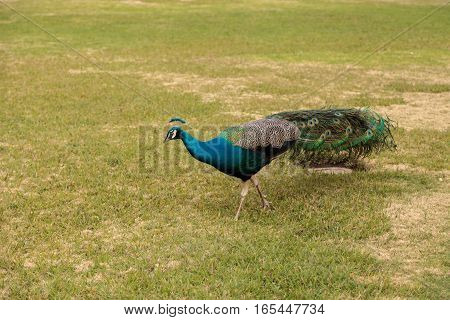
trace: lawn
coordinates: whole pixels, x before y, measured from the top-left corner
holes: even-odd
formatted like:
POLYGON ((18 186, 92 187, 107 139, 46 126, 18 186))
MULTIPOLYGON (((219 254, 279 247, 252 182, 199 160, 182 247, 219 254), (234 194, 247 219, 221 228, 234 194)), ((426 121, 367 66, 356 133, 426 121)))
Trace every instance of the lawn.
POLYGON ((449 299, 450 143, 450 5, 441 9, 371 57, 352 65, 445 2, 404 0, 303 1, 247 0, 138 1, 100 0, 0 0, 0 299, 283 299, 449 299), (194 161, 178 141, 162 144, 169 117, 176 116, 186 118, 191 133, 207 139, 227 127, 285 110, 331 106, 370 106, 399 123, 394 133, 399 150, 374 155, 364 161, 365 170, 339 175, 313 173, 281 163, 274 163, 259 174, 262 187, 276 209, 262 212, 256 191, 251 189, 239 221, 232 220, 239 201, 240 182, 194 161), (17 10, 94 63, 93 65, 5 6, 2 1, 17 10))

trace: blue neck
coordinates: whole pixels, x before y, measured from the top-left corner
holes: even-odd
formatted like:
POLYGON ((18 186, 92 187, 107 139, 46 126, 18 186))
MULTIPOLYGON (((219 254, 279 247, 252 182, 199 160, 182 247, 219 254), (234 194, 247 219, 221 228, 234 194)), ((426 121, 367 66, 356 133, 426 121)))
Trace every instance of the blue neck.
POLYGON ((248 150, 234 145, 224 138, 219 136, 208 141, 200 141, 181 129, 179 135, 189 153, 196 159, 202 162, 210 165, 222 172, 241 179, 245 181, 260 170, 264 166, 270 162, 270 158, 267 158, 263 152, 248 150))
POLYGON ((184 144, 186 148, 193 157, 202 162, 210 163, 211 159, 211 153, 205 142, 197 139, 184 130, 182 130, 180 134, 180 137, 184 144))

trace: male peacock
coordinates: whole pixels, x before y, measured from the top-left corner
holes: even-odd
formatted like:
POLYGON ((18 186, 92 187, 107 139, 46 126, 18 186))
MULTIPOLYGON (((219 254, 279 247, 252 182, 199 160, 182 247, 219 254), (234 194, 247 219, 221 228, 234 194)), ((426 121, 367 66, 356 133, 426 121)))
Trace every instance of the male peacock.
MULTIPOLYGON (((173 126, 168 130, 165 141, 181 139, 191 155, 198 160, 214 167, 220 171, 231 176, 239 178, 243 181, 240 203, 234 219, 238 219, 251 181, 256 188, 261 199, 263 208, 271 208, 271 204, 262 192, 255 174, 274 159, 287 151, 291 151, 291 158, 294 162, 303 166, 318 166, 342 164, 348 164, 373 152, 386 148, 395 148, 395 143, 390 131, 391 122, 369 109, 347 108, 349 109, 325 109, 284 112, 271 115, 266 118, 227 128, 216 137, 208 141, 199 141, 179 126, 173 126)), ((172 118, 170 122, 177 122, 186 123, 181 118, 172 118)))

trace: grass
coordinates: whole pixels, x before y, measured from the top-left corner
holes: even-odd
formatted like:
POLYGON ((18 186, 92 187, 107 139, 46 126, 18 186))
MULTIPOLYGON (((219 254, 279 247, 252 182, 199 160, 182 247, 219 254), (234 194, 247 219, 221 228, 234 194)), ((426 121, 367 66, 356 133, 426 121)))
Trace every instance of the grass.
POLYGON ((435 83, 437 84, 419 83, 413 83, 405 81, 406 82, 397 82, 389 84, 387 88, 400 92, 418 92, 437 93, 450 92, 450 84, 435 83))
POLYGON ((76 1, 15 1, 7 2, 147 97, 143 99, 7 9, 0 5, 0 221, 0 297, 4 299, 122 298, 127 299, 227 298, 240 299, 381 299, 385 298, 448 299, 448 241, 449 98, 448 8, 443 9, 377 54, 318 92, 306 95, 360 58, 434 9, 438 2, 312 1, 76 1), (366 160, 369 171, 343 175, 307 174, 301 169, 274 164, 260 173, 262 186, 277 210, 261 212, 256 192, 252 189, 239 222, 233 220, 239 197, 239 183, 192 160, 179 143, 162 144, 168 118, 175 115, 188 119, 191 130, 207 139, 225 127, 288 109, 331 105, 371 105, 399 122, 395 135, 399 148, 396 153, 385 152, 366 160))

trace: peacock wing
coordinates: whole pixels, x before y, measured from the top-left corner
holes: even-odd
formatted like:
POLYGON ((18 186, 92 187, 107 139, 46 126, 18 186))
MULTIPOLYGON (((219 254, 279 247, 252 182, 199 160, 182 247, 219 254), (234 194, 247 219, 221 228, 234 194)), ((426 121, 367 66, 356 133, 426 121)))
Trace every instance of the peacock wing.
POLYGON ((283 119, 269 118, 252 121, 238 126, 231 127, 223 131, 220 135, 234 145, 245 149, 254 150, 267 148, 267 147, 280 149, 288 142, 297 140, 299 136, 300 131, 294 123, 283 119))

